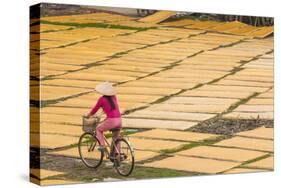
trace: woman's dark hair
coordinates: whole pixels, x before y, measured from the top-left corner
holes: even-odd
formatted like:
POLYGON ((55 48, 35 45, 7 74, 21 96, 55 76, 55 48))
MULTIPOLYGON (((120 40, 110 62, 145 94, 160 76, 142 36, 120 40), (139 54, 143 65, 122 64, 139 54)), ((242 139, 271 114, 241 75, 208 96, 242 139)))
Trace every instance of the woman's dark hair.
POLYGON ((111 96, 105 96, 104 94, 104 96, 107 100, 109 103, 111 107, 111 110, 114 110, 115 109, 115 105, 113 101, 111 96))

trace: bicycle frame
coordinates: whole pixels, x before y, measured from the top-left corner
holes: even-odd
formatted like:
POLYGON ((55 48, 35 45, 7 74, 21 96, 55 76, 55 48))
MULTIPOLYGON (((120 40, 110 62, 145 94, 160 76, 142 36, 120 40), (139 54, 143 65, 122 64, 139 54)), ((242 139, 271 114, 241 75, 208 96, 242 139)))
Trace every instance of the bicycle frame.
MULTIPOLYGON (((115 141, 112 137, 111 145, 108 141, 104 135, 103 136, 105 140, 105 149, 106 157, 111 159, 115 159, 116 158, 111 155, 112 152, 116 152, 117 155, 120 155, 120 150, 119 152, 118 148, 115 143, 116 139, 115 141), (110 151, 108 151, 108 148, 110 148, 110 151), (115 150, 115 151, 112 150, 116 149, 115 150)), ((89 151, 94 150, 95 146, 96 148, 96 142, 94 145, 90 146, 89 151)), ((93 135, 96 137, 96 133, 94 131, 93 135)))

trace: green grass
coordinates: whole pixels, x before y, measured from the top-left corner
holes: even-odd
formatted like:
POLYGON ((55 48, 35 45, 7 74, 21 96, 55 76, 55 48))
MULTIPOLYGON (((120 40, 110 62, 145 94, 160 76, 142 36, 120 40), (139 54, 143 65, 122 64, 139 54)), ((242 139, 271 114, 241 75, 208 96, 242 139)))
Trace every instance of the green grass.
POLYGON ((258 157, 257 158, 246 161, 241 164, 240 167, 243 167, 245 165, 259 161, 263 159, 265 159, 271 156, 271 154, 265 154, 265 155, 258 157))
POLYGON ((136 167, 135 171, 133 172, 132 176, 138 179, 151 178, 156 178, 173 177, 189 176, 200 175, 198 174, 193 172, 189 172, 179 171, 170 169, 160 168, 162 169, 156 168, 140 167, 136 167))
MULTIPOLYGON (((93 39, 84 39, 86 40, 77 41, 79 42, 74 42, 58 46, 52 47, 41 49, 35 49, 38 51, 47 50, 51 49, 64 48, 75 45, 81 43, 83 43, 91 41, 93 39)), ((49 75, 49 78, 52 78, 54 76, 59 76, 57 75, 49 75)), ((47 76, 46 76, 42 79, 46 79, 47 76)), ((69 72, 71 71, 66 71, 69 72)))
POLYGON ((71 28, 66 29, 54 30, 53 29, 42 31, 41 33, 40 31, 30 32, 30 34, 34 34, 47 33, 55 32, 66 31, 76 29, 73 27, 71 28))
POLYGON ((258 92, 254 92, 253 94, 243 99, 242 99, 236 103, 230 106, 226 111, 226 112, 223 113, 227 113, 232 111, 239 106, 246 103, 247 102, 251 99, 257 96, 258 95, 260 94, 258 92))
POLYGON ((202 145, 202 143, 196 142, 191 142, 193 143, 184 144, 176 148, 168 149, 166 149, 160 150, 161 155, 162 154, 169 154, 177 152, 184 150, 190 149, 194 147, 196 147, 202 145))
POLYGON ((196 147, 201 146, 211 145, 216 143, 226 138, 226 136, 220 136, 213 138, 204 140, 200 142, 191 142, 187 144, 184 144, 176 148, 168 149, 166 149, 160 150, 161 155, 162 154, 171 154, 177 152, 178 152, 189 149, 196 147))
POLYGON ((123 177, 118 174, 113 168, 107 169, 109 168, 103 168, 103 166, 99 167, 96 171, 94 171, 83 166, 76 167, 67 173, 63 175, 59 175, 55 177, 49 178, 52 179, 68 179, 76 181, 89 182, 93 182, 93 178, 97 182, 102 182, 104 178, 113 178, 126 180, 127 178, 130 179, 142 179, 163 178, 176 177, 191 176, 202 175, 202 174, 194 172, 188 172, 169 169, 163 168, 156 168, 146 167, 136 166, 132 174, 128 177, 123 177))
MULTIPOLYGON (((136 129, 135 130, 131 129, 122 128, 121 133, 122 136, 127 136, 135 133, 139 131, 136 129)), ((112 132, 108 132, 110 133, 106 133, 105 136, 107 138, 111 138, 112 136, 112 132)))
MULTIPOLYGON (((265 159, 271 156, 270 154, 265 154, 265 155, 249 160, 244 162, 240 165, 234 168, 240 168, 249 169, 253 169, 257 170, 257 172, 262 169, 265 170, 265 169, 261 168, 256 168, 245 166, 245 165, 256 162, 257 161, 261 161, 259 160, 265 159)), ((221 174, 229 170, 229 169, 228 170, 218 173, 221 174)), ((273 170, 271 169, 266 169, 267 170, 273 170)))
POLYGON ((234 74, 239 71, 243 69, 239 67, 234 67, 231 71, 230 73, 226 74, 223 76, 210 81, 211 82, 205 83, 208 85, 213 84, 220 81, 221 80, 229 76, 234 74))
MULTIPOLYGON (((87 94, 91 93, 93 91, 88 91, 86 92, 77 94, 65 97, 57 98, 58 99, 43 100, 40 101, 40 107, 41 108, 47 107, 48 105, 55 104, 59 102, 65 101, 66 100, 77 97, 87 94)), ((39 101, 35 101, 35 102, 39 102, 39 101)))
POLYGON ((133 50, 128 50, 128 51, 119 52, 114 54, 108 57, 112 59, 113 58, 114 58, 124 55, 125 55, 127 54, 131 51, 133 50))
POLYGON ((68 26, 72 26, 80 28, 88 27, 103 28, 120 29, 132 30, 143 31, 150 29, 154 29, 157 27, 133 27, 121 25, 117 25, 102 23, 82 23, 64 22, 52 22, 44 20, 41 20, 41 24, 46 24, 59 25, 68 26))

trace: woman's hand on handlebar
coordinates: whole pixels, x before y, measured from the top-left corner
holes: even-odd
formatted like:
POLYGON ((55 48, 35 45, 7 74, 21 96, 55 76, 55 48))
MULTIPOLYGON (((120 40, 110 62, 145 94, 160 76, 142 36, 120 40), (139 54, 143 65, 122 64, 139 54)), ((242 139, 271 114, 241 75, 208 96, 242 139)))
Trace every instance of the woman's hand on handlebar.
POLYGON ((85 119, 86 118, 89 118, 91 116, 89 115, 91 114, 88 113, 84 114, 85 119))

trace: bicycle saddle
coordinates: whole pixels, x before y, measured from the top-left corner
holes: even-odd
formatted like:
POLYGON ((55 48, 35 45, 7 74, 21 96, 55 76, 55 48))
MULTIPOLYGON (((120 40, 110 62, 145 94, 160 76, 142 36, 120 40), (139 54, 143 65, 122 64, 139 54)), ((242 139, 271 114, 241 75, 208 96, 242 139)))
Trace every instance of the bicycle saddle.
POLYGON ((114 131, 118 131, 122 128, 112 128, 114 129, 110 129, 109 131, 114 132, 114 131))

